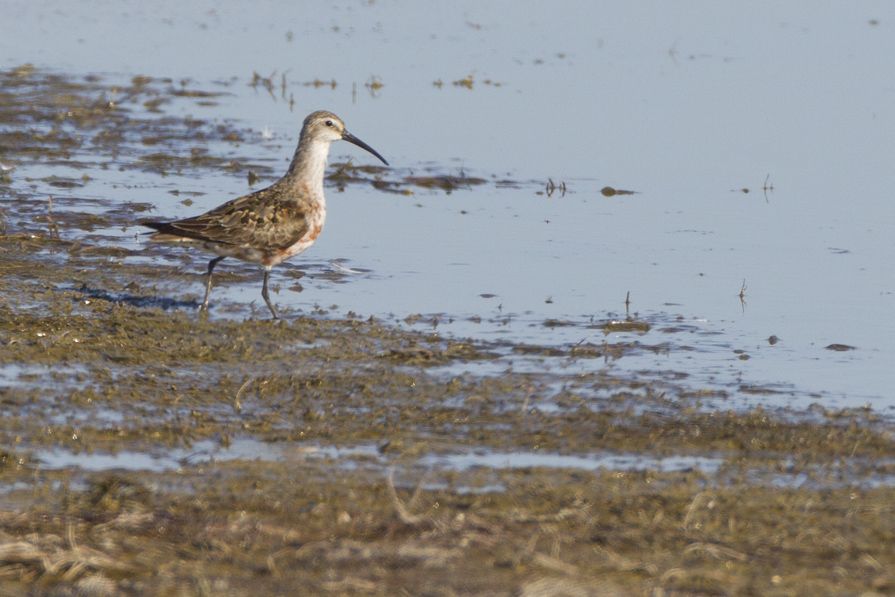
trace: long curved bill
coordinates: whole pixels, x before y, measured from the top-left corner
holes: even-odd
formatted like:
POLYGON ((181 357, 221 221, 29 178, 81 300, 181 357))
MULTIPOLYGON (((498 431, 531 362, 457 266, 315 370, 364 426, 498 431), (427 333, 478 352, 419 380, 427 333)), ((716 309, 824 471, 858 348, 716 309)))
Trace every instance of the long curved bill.
POLYGON ((389 165, 387 161, 375 150, 370 146, 361 140, 345 130, 342 135, 342 139, 351 143, 369 152, 382 161, 385 165, 389 165))

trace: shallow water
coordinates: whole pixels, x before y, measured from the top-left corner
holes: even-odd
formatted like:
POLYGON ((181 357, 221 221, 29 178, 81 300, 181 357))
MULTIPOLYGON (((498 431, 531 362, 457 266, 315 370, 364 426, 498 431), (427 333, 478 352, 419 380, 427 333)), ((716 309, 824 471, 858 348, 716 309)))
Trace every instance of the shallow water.
MULTIPOLYGON (((364 445, 340 447, 303 444, 299 449, 292 445, 280 445, 241 437, 223 447, 212 441, 199 441, 189 448, 171 450, 155 455, 139 452, 100 453, 86 454, 57 449, 39 451, 33 455, 41 463, 41 467, 48 470, 74 468, 89 471, 114 469, 157 472, 176 470, 185 466, 218 461, 244 460, 275 461, 334 459, 339 461, 340 468, 352 468, 361 462, 372 460, 381 465, 387 461, 379 454, 376 445, 364 445)), ((636 454, 599 453, 584 455, 570 455, 539 453, 478 451, 458 454, 429 454, 413 462, 402 463, 434 470, 464 470, 476 467, 484 467, 496 469, 545 467, 570 469, 631 471, 636 470, 675 471, 695 469, 713 473, 721 465, 722 459, 705 457, 674 456, 663 458, 651 458, 636 454)))
MULTIPOLYGON (((7 65, 28 62, 63 72, 98 73, 127 80, 135 73, 184 79, 226 92, 211 105, 176 104, 162 108, 236 122, 256 133, 239 151, 279 171, 291 155, 300 119, 309 111, 324 106, 344 116, 351 130, 386 156, 400 178, 412 173, 469 174, 490 182, 449 193, 415 188, 412 196, 383 193, 361 185, 328 192, 328 228, 315 247, 274 274, 277 304, 307 313, 315 305, 401 321, 413 313, 437 314, 441 333, 554 344, 599 343, 605 336, 590 323, 624 316, 624 297, 630 291, 631 311, 654 326, 648 334, 614 333, 605 338, 693 346, 697 352, 644 353, 615 361, 614 368, 675 370, 726 387, 769 386, 835 407, 869 404, 883 412, 895 410, 895 319, 893 208, 894 88, 886 75, 895 47, 895 12, 888 3, 830 4, 804 2, 751 4, 562 3, 562 11, 542 3, 465 3, 345 2, 317 10, 288 3, 262 3, 249 12, 236 2, 153 5, 41 2, 4 8, 0 55, 7 65), (307 269, 303 293, 293 292, 286 268, 307 269), (273 78, 274 93, 250 85, 253 71, 273 78), (604 197, 604 186, 634 190, 638 194, 604 197), (566 184, 567 193, 544 194, 548 180, 566 184), (857 347, 845 353, 825 349, 833 342, 857 347), (335 88, 303 85, 316 79, 338 82, 335 88), (544 326, 546 319, 565 320, 573 325, 544 326), (472 88, 453 84, 471 75, 472 88), (688 331, 662 333, 678 323, 688 331), (278 86, 286 72, 286 100, 278 86)), ((191 215, 247 191, 246 180, 226 172, 201 177, 96 170, 77 196, 155 205, 154 217, 191 215), (168 191, 203 193, 185 206, 168 191)), ((215 288, 218 302, 260 302, 260 276, 239 265, 240 279, 215 288)), ((139 243, 135 229, 101 231, 123 246, 139 243)), ((20 166, 13 178, 80 174, 20 166)), ((370 155, 337 144, 333 156, 371 164, 370 155)), ((201 273, 206 257, 196 252, 183 267, 201 273)), ((201 292, 199 276, 183 293, 201 292)), ((59 197, 66 190, 34 183, 59 197)), ((755 396, 741 392, 740 404, 752 404, 755 396)))
MULTIPOLYGON (((40 463, 35 469, 46 471, 66 470, 74 472, 129 471, 157 473, 183 472, 192 468, 231 462, 286 463, 291 465, 315 463, 347 471, 371 468, 377 470, 387 468, 393 472, 400 466, 399 486, 413 486, 421 481, 428 490, 451 486, 460 493, 485 493, 505 490, 504 486, 493 479, 479 479, 475 485, 450 485, 439 479, 463 473, 545 468, 578 471, 676 473, 696 472, 708 476, 717 475, 726 463, 721 457, 681 455, 655 457, 637 453, 598 452, 574 455, 543 452, 477 450, 451 453, 428 453, 417 458, 400 457, 397 462, 382 454, 375 444, 336 446, 304 443, 300 445, 270 443, 246 437, 236 439, 224 446, 215 441, 202 440, 187 448, 180 448, 158 453, 123 451, 115 453, 77 453, 59 448, 38 450, 31 454, 31 460, 40 463)), ((751 485, 762 485, 786 488, 811 487, 887 487, 895 484, 895 477, 890 473, 892 460, 883 460, 869 463, 861 459, 846 459, 840 462, 806 467, 783 461, 778 470, 748 469, 744 472, 751 485)), ((1 489, 9 491, 18 488, 15 484, 1 489)), ((735 473, 735 466, 726 475, 735 473)))

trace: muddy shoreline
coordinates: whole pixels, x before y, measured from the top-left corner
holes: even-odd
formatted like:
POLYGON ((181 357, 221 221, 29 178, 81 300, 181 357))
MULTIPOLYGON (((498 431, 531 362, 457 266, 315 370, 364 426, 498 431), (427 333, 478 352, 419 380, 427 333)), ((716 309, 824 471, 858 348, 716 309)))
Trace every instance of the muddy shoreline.
MULTIPOLYGON (((110 241, 104 230, 131 230, 148 205, 78 196, 94 167, 137 168, 152 173, 230 168, 236 177, 268 171, 251 157, 250 134, 234 124, 166 116, 165 106, 178 101, 209 102, 220 92, 142 76, 112 87, 97 77, 69 77, 24 66, 0 74, 0 163, 18 165, 0 180, 0 392, 5 409, 0 464, 0 587, 5 594, 231 594, 292 592, 348 594, 721 594, 890 593, 895 591, 895 425, 871 409, 751 410, 704 408, 701 399, 730 391, 605 369, 603 363, 649 347, 635 342, 556 347, 467 340, 400 328, 374 319, 334 317, 324 311, 274 321, 251 305, 223 305, 207 319, 195 312, 202 273, 181 267, 160 248, 110 241), (60 190, 51 200, 18 174, 35 162, 67 174, 39 182, 60 190), (98 466, 96 456, 144 455, 98 466), (475 376, 465 368, 484 363, 495 373, 475 376), (222 146, 247 154, 238 160, 215 152, 222 146), (561 457, 590 457, 591 469, 561 457), (531 359, 523 370, 511 365, 520 358, 531 359)), ((330 185, 369 184, 385 192, 399 192, 413 184, 450 191, 483 182, 439 174, 409 182, 346 166, 334 170, 330 185)), ((253 274, 247 269, 221 276, 222 283, 253 274)))

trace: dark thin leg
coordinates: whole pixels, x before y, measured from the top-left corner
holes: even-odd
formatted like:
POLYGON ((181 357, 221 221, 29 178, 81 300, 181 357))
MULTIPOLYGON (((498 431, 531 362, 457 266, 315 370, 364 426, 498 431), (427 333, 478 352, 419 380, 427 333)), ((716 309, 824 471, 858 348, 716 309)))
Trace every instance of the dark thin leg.
POLYGON ((219 256, 209 261, 207 272, 206 291, 203 303, 200 308, 200 310, 208 311, 210 293, 212 286, 212 273, 214 268, 219 262, 225 258, 225 256, 219 256))
POLYGON ((274 306, 270 300, 268 290, 268 284, 270 272, 269 270, 265 269, 264 272, 262 293, 262 297, 263 297, 272 314, 274 319, 279 319, 277 312, 274 306))

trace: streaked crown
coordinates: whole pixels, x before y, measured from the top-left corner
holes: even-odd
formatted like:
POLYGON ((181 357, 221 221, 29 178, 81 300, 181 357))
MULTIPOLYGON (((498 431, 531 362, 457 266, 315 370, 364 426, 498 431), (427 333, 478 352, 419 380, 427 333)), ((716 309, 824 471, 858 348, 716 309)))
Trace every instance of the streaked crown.
POLYGON ((343 121, 336 115, 331 112, 322 110, 313 112, 306 117, 304 121, 301 136, 309 135, 317 139, 331 141, 342 139, 346 127, 343 121))

